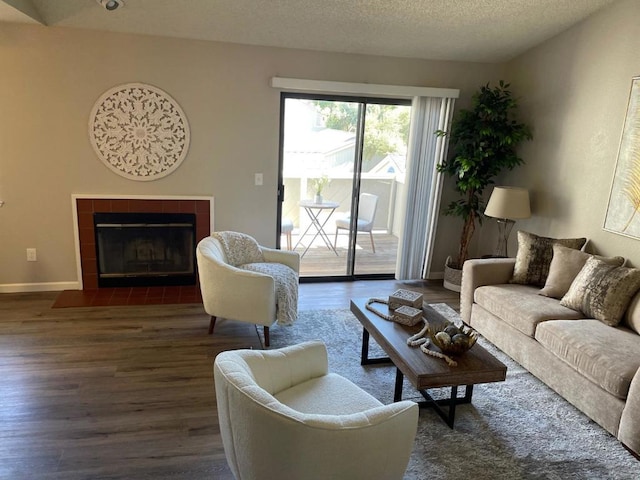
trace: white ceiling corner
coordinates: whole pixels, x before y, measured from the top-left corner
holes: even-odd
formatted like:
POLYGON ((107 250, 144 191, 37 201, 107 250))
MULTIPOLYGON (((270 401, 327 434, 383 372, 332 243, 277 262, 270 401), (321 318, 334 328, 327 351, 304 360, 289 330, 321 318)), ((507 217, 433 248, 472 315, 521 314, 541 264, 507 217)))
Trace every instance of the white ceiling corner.
POLYGON ((45 24, 39 12, 33 4, 31 0, 2 0, 0 3, 0 21, 18 23, 45 24))

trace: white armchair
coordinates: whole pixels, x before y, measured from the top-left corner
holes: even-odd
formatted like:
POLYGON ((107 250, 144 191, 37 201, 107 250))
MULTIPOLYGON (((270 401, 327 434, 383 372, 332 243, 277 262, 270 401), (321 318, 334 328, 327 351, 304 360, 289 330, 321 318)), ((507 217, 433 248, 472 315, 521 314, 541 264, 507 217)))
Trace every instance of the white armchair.
MULTIPOLYGON (((209 334, 213 333, 217 318, 232 319, 264 326, 265 346, 269 346, 269 328, 276 320, 277 301, 275 280, 272 276, 259 272, 244 270, 228 263, 223 246, 216 238, 209 236, 198 242, 196 253, 201 292, 205 311, 211 316, 209 334)), ((272 249, 260 246, 265 262, 285 264, 299 274, 300 259, 298 253, 272 249)))
POLYGON ((408 463, 417 429, 418 404, 403 400, 386 406, 342 376, 328 372, 327 352, 323 343, 315 341, 269 351, 251 350, 237 350, 220 353, 213 363, 218 415, 225 455, 236 480, 261 479, 367 479, 401 479, 408 463))

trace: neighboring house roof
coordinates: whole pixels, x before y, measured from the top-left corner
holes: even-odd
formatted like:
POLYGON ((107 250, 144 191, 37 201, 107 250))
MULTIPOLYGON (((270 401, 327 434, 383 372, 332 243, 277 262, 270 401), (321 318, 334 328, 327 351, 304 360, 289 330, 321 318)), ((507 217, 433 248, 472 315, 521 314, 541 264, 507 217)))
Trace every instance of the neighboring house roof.
POLYGON ((405 173, 406 167, 406 155, 398 154, 390 154, 385 157, 378 163, 374 167, 369 170, 369 173, 378 174, 405 173))
POLYGON ((356 137, 355 133, 326 128, 309 132, 306 134, 295 135, 290 138, 285 137, 284 154, 295 153, 318 153, 327 154, 354 146, 356 137))

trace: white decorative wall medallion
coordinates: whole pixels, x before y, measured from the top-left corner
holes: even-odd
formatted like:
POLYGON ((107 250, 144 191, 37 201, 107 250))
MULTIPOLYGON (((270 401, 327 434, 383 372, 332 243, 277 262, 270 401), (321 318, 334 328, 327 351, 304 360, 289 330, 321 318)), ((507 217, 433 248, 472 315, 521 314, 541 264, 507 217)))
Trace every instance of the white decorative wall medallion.
POLYGON ((131 83, 114 87, 105 92, 97 101, 92 109, 89 121, 89 134, 92 145, 97 155, 106 166, 119 175, 133 180, 142 181, 156 180, 168 175, 178 168, 188 152, 190 137, 189 127, 186 116, 175 100, 162 90, 150 85, 138 83, 131 83))

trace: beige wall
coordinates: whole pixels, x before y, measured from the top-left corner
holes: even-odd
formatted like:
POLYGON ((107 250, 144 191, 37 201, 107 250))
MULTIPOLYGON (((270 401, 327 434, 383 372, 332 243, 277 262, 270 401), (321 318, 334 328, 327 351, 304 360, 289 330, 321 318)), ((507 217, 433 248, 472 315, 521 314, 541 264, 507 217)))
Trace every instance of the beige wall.
MULTIPOLYGON (((7 201, 0 213, 0 292, 25 284, 32 285, 76 281, 76 273, 71 206, 72 193, 152 195, 213 195, 215 199, 215 228, 245 231, 267 245, 275 245, 276 193, 278 149, 279 92, 268 86, 272 76, 326 80, 457 88, 463 92, 458 105, 468 104, 470 94, 482 84, 502 77, 503 65, 424 61, 243 46, 218 43, 8 24, 0 24, 0 199, 7 201), (126 82, 146 82, 167 91, 183 107, 191 127, 191 146, 186 160, 172 175, 153 182, 136 182, 119 177, 102 165, 91 148, 87 132, 88 115, 96 99, 109 88, 126 82), (26 263, 25 248, 37 247, 38 261, 26 263), (264 173, 264 187, 253 187, 253 173, 264 173)), ((445 218, 439 229, 434 265, 440 266, 449 252, 449 238, 457 236, 458 222, 445 218)), ((624 98, 619 107, 624 110, 624 98)))
MULTIPOLYGON (((607 255, 624 255, 636 266, 640 266, 640 241, 604 231, 603 226, 630 89, 632 76, 640 75, 640 2, 633 0, 618 2, 568 31, 526 53, 508 64, 508 75, 521 101, 522 118, 534 127, 534 139, 521 150, 528 164, 503 178, 502 184, 528 186, 532 193, 533 219, 516 223, 516 227, 549 236, 584 236, 589 238, 593 249, 607 255)), ((481 234, 482 250, 490 250, 496 242, 490 219, 481 234)), ((510 247, 511 253, 515 253, 515 229, 510 247)))

